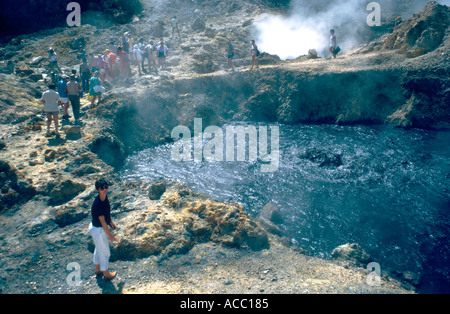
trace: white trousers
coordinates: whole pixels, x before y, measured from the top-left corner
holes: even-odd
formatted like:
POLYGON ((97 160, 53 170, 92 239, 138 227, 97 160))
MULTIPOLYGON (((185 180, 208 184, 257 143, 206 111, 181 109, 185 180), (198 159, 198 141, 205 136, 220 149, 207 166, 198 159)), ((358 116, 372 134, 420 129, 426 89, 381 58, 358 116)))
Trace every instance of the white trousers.
POLYGON ((96 265, 100 265, 100 271, 104 271, 108 270, 109 266, 110 251, 109 244, 109 239, 106 233, 102 227, 94 227, 91 222, 89 227, 89 231, 93 239, 95 246, 93 263, 96 265))

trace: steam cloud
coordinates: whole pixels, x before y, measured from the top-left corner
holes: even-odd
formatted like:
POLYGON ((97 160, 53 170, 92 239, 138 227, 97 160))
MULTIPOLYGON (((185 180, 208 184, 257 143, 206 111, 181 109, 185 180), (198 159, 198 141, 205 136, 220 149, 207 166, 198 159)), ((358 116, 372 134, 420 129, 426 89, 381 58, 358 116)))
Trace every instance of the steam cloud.
MULTIPOLYGON (((290 4, 290 12, 288 16, 276 15, 264 15, 255 22, 256 32, 255 37, 259 50, 277 55, 283 60, 296 58, 299 56, 307 54, 309 49, 315 49, 320 56, 329 56, 328 47, 329 47, 330 29, 335 29, 338 46, 345 50, 353 49, 363 43, 368 29, 367 18, 371 12, 366 9, 371 0, 322 1, 292 0, 290 4)), ((381 22, 386 21, 382 14, 388 10, 397 12, 396 2, 384 0, 379 1, 373 0, 381 5, 381 22)), ((407 18, 421 9, 426 4, 427 0, 415 0, 407 12, 403 12, 403 18, 407 18)), ((438 3, 449 5, 450 0, 442 0, 438 3)))

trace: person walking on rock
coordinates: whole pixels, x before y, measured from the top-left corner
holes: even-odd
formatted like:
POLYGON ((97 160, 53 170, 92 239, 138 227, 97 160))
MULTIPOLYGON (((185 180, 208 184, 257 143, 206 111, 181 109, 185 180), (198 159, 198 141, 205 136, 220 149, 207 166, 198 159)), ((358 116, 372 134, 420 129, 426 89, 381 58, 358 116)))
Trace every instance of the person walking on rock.
POLYGON ((57 61, 57 55, 53 48, 49 48, 48 53, 48 58, 50 71, 53 72, 56 70, 54 69, 58 70, 59 73, 62 73, 57 61))
POLYGON ((59 123, 58 119, 59 111, 59 105, 63 105, 62 104, 60 97, 58 93, 55 89, 56 89, 56 85, 52 83, 49 86, 49 90, 43 93, 41 101, 44 105, 44 110, 46 114, 47 118, 47 136, 51 135, 50 134, 50 130, 52 119, 54 122, 56 136, 59 132, 59 123))
POLYGON ((234 72, 235 68, 232 61, 234 56, 234 47, 231 42, 232 41, 228 41, 227 54, 228 63, 227 66, 227 72, 230 67, 234 72))
POLYGON ((91 107, 94 107, 94 103, 97 97, 98 97, 98 101, 97 104, 101 101, 102 97, 102 95, 101 91, 95 91, 97 90, 96 86, 100 86, 101 88, 101 83, 99 77, 99 73, 97 70, 95 73, 94 71, 94 75, 90 80, 90 87, 89 96, 92 96, 91 103, 91 107))
POLYGON ((73 116, 74 114, 75 123, 77 124, 79 123, 80 111, 80 93, 81 91, 79 87, 79 83, 76 81, 76 77, 75 75, 71 75, 69 84, 68 82, 67 85, 67 89, 69 100, 72 106, 73 116))
POLYGON ((169 50, 166 44, 163 39, 162 37, 160 40, 160 41, 157 46, 157 50, 158 62, 161 68, 166 68, 166 57, 168 56, 168 52, 169 50))
POLYGON ((330 45, 329 50, 334 58, 336 58, 336 54, 335 51, 337 47, 337 44, 336 37, 334 29, 331 29, 330 32, 331 35, 330 40, 330 45))
POLYGON ((100 179, 95 182, 95 188, 98 193, 91 208, 91 212, 92 220, 89 226, 89 231, 93 239, 95 246, 93 263, 94 262, 96 276, 103 274, 104 279, 112 279, 116 277, 116 272, 109 272, 109 264, 110 252, 109 241, 113 242, 117 240, 111 232, 109 228, 115 229, 117 227, 111 219, 110 210, 110 204, 107 196, 108 190, 108 184, 104 179, 100 179))
POLYGON ((70 105, 67 90, 67 84, 69 80, 69 76, 65 75, 62 75, 61 80, 58 82, 57 87, 60 98, 61 96, 61 101, 63 105, 63 114, 62 119, 64 120, 68 120, 69 118, 68 110, 70 105))

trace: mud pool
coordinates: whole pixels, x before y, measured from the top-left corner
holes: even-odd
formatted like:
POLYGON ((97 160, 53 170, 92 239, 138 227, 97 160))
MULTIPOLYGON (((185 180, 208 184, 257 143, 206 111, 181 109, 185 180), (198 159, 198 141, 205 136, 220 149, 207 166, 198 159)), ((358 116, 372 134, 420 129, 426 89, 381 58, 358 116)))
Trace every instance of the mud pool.
POLYGON ((279 129, 279 166, 277 172, 261 173, 262 160, 249 161, 247 153, 247 161, 175 161, 172 157, 172 143, 144 150, 128 157, 127 161, 121 172, 121 178, 155 180, 162 178, 181 181, 196 190, 222 202, 236 202, 244 206, 250 215, 256 217, 263 206, 271 202, 279 207, 283 215, 282 232, 295 244, 307 250, 313 255, 329 258, 332 250, 341 244, 358 242, 383 269, 394 269, 398 271, 410 271, 420 274, 422 279, 418 291, 424 293, 450 293, 450 177, 450 131, 406 130, 388 126, 278 125, 279 129))

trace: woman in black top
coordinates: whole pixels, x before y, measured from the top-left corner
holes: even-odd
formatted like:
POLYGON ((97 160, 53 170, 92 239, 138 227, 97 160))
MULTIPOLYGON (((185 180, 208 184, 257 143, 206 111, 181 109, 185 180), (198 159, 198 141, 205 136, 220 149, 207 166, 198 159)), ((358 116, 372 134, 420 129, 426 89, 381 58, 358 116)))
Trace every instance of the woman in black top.
POLYGON ((94 257, 95 272, 97 276, 103 273, 105 279, 112 279, 116 277, 116 272, 111 273, 109 270, 109 258, 110 256, 109 241, 117 241, 110 231, 108 225, 114 230, 116 227, 110 216, 110 205, 107 197, 108 189, 108 184, 103 178, 95 182, 95 187, 98 192, 91 209, 92 221, 89 227, 89 231, 93 238, 95 246, 94 257))

